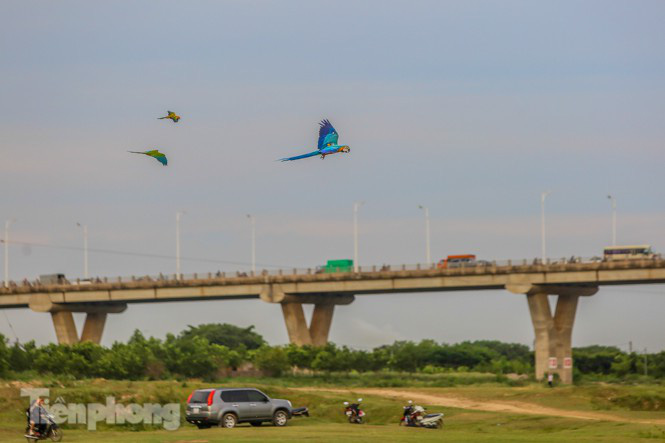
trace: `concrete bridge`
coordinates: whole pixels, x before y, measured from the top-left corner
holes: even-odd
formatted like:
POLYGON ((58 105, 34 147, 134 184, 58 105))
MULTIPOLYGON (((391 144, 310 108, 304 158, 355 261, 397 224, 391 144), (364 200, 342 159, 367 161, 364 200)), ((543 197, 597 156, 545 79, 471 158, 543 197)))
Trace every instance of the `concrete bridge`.
POLYGON ((358 295, 504 289, 514 294, 526 295, 535 334, 535 374, 539 380, 548 372, 558 373, 564 383, 572 383, 572 331, 579 297, 595 295, 601 285, 628 285, 665 283, 665 260, 658 257, 653 259, 613 261, 527 263, 527 261, 498 263, 494 262, 449 269, 415 266, 361 268, 359 272, 337 273, 316 273, 311 270, 287 272, 283 271, 264 272, 254 275, 196 274, 192 276, 150 277, 111 280, 107 279, 54 285, 30 284, 0 288, 0 308, 26 308, 51 314, 59 343, 70 344, 87 340, 99 343, 108 314, 122 312, 132 303, 242 299, 256 299, 280 305, 291 343, 323 345, 327 342, 335 306, 351 304, 358 295), (72 312, 87 313, 80 339, 73 319, 72 312), (309 327, 302 306, 306 303, 315 305, 309 327), (554 315, 551 310, 547 295, 558 295, 554 315))

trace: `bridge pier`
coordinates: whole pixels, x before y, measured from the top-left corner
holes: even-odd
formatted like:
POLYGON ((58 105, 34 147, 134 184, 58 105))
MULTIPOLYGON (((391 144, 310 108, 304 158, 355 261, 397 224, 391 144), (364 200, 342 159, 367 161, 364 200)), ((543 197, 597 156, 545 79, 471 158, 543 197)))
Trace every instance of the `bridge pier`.
POLYGON ((124 312, 128 306, 124 303, 59 303, 51 301, 51 297, 43 294, 41 295, 32 297, 29 303, 29 307, 34 311, 39 312, 50 312, 57 338, 59 344, 63 344, 70 345, 81 342, 88 341, 98 344, 100 343, 108 313, 117 313, 124 312), (86 318, 80 340, 73 317, 73 312, 82 312, 86 313, 86 318))
POLYGON ((546 373, 557 373, 563 384, 573 384, 572 333, 579 296, 591 296, 597 292, 599 288, 592 286, 559 286, 510 284, 505 287, 511 292, 526 295, 535 335, 534 351, 535 355, 535 378, 542 381, 546 373), (557 295, 555 314, 552 316, 548 295, 557 295))
POLYGON ((324 346, 328 341, 329 332, 331 327, 335 304, 315 304, 309 329, 313 346, 324 346))
POLYGON ((310 332, 306 322, 303 308, 301 303, 282 303, 281 306, 290 342, 291 343, 301 346, 306 345, 311 345, 312 343, 310 332))
POLYGON ((292 302, 281 303, 282 310, 290 342, 300 346, 306 345, 323 346, 327 344, 335 306, 335 303, 315 303, 310 324, 308 328, 306 321, 303 308, 303 303, 292 302))
POLYGON ((81 342, 88 341, 99 344, 100 343, 108 312, 90 312, 86 314, 86 318, 80 340, 81 342))
POLYGON ((57 339, 59 344, 64 344, 71 345, 78 342, 78 336, 72 313, 69 311, 57 311, 55 312, 51 312, 51 315, 57 339))
POLYGON ((300 346, 306 345, 323 346, 327 344, 333 316, 336 305, 346 305, 352 303, 356 298, 351 294, 327 293, 316 293, 300 295, 286 294, 279 285, 271 285, 265 287, 259 296, 263 301, 281 304, 282 311, 290 342, 300 346), (314 308, 309 326, 308 327, 303 308, 303 304, 314 304, 314 308))

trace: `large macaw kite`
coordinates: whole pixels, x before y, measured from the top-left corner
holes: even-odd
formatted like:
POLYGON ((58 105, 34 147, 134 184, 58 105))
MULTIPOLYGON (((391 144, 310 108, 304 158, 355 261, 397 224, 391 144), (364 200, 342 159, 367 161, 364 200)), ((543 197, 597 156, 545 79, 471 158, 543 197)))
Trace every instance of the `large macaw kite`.
POLYGON ((129 151, 127 152, 146 155, 154 158, 160 162, 163 166, 167 166, 168 161, 166 156, 162 153, 157 150, 152 150, 143 152, 133 151, 129 151))
POLYGON ((175 123, 177 123, 181 117, 175 114, 177 113, 174 112, 169 110, 168 112, 167 110, 167 116, 161 117, 157 119, 170 119, 175 123))
POLYGON ((321 159, 325 159, 325 156, 340 152, 349 153, 351 149, 346 145, 338 145, 338 133, 332 125, 326 118, 320 124, 318 143, 318 150, 302 155, 280 159, 280 161, 291 161, 320 155, 321 159))

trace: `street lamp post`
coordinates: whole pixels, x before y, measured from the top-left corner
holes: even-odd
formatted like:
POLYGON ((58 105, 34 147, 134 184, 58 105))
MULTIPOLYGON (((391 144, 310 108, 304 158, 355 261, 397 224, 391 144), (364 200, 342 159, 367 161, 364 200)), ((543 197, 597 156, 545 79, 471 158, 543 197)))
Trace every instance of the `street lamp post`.
POLYGON ((4 287, 9 287, 9 229, 12 222, 16 220, 10 219, 5 221, 4 244, 4 287))
POLYGON ((541 255, 542 263, 546 265, 546 243, 545 222, 545 201, 546 197, 550 194, 550 191, 546 191, 541 193, 541 255))
POLYGON ((431 264, 430 240, 430 225, 429 208, 422 205, 418 205, 420 209, 424 210, 425 220, 425 230, 426 252, 426 262, 429 267, 431 264))
POLYGON ((178 211, 176 214, 176 280, 180 280, 182 276, 181 273, 181 256, 180 235, 180 223, 181 217, 186 211, 178 211))
POLYGON ((363 202, 354 202, 353 207, 353 226, 354 232, 353 230, 354 240, 354 272, 359 272, 358 244, 358 213, 359 207, 365 203, 363 202))
POLYGON ((83 231, 83 235, 84 257, 84 279, 87 280, 89 279, 88 264, 88 229, 87 225, 81 225, 80 223, 76 223, 78 227, 82 227, 83 231))
POLYGON ((252 214, 247 214, 247 218, 250 220, 251 228, 251 259, 252 271, 255 275, 256 271, 256 225, 255 218, 252 214))
POLYGON ((616 198, 611 195, 608 195, 607 198, 611 201, 612 209, 612 246, 616 246, 617 245, 616 240, 616 207, 616 198))

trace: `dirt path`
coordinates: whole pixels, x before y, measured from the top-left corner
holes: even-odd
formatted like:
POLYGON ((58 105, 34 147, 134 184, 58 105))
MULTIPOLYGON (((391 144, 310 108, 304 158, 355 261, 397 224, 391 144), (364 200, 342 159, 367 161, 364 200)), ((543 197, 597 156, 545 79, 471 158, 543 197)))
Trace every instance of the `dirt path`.
POLYGON ((527 402, 478 401, 466 398, 424 393, 415 391, 375 388, 342 389, 336 388, 290 388, 295 390, 306 391, 319 391, 341 393, 353 392, 368 395, 374 395, 413 401, 419 403, 464 409, 534 415, 542 415, 580 419, 647 424, 665 425, 665 419, 636 419, 624 417, 593 411, 566 410, 554 408, 550 408, 527 402))

